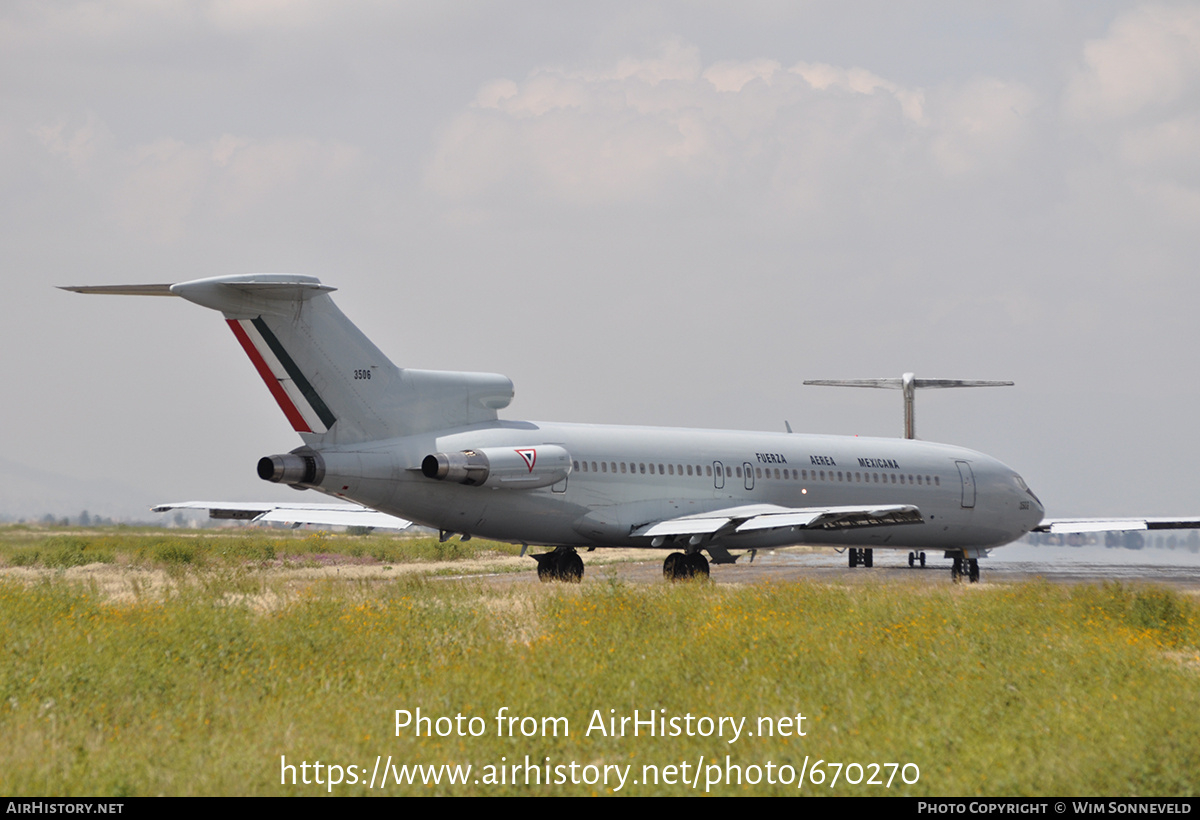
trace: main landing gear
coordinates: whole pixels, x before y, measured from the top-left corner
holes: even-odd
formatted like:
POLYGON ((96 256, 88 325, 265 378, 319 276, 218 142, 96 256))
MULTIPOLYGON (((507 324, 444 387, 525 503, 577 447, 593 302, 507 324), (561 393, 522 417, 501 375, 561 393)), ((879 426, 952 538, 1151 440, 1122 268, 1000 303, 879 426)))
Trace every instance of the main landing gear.
POLYGON ((675 552, 668 555, 663 564, 663 575, 665 580, 671 581, 686 580, 695 578, 704 579, 709 578, 709 562, 702 553, 698 552, 687 554, 680 552, 675 552))
POLYGON ((924 568, 926 561, 926 554, 923 552, 916 553, 911 551, 908 555, 908 565, 911 569, 915 564, 919 562, 920 567, 924 568))
POLYGON ((854 568, 858 566, 863 566, 869 568, 873 567, 873 550, 868 548, 851 548, 847 550, 849 556, 848 563, 850 568, 854 568))
POLYGON ((551 552, 532 555, 538 562, 537 572, 539 580, 545 583, 556 581, 568 583, 581 583, 584 572, 584 563, 573 547, 561 547, 551 552))
POLYGON ((964 575, 968 577, 970 583, 978 583, 980 575, 978 560, 973 558, 969 559, 964 556, 961 552, 952 557, 953 562, 951 572, 953 582, 959 583, 963 580, 964 575))

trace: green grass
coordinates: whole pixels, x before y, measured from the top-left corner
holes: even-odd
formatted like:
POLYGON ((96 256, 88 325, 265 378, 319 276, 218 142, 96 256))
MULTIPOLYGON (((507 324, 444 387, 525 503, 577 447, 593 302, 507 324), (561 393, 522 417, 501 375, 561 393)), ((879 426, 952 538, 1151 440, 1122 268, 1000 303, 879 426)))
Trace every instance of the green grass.
POLYGON ((181 569, 211 566, 236 566, 254 562, 314 565, 324 556, 332 555, 395 564, 473 559, 488 554, 517 555, 520 547, 478 539, 462 542, 455 539, 444 542, 432 537, 332 534, 308 531, 266 530, 210 530, 185 532, 155 529, 96 528, 57 533, 20 525, 0 528, 0 566, 37 566, 60 569, 96 563, 110 563, 171 569, 181 569))
MULTIPOLYGON (((948 587, 690 584, 629 586, 609 578, 574 586, 519 584, 503 588, 410 575, 389 582, 319 581, 298 588, 231 563, 181 573, 163 592, 108 599, 93 588, 53 577, 28 585, 0 582, 0 793, 57 795, 318 794, 326 786, 280 784, 282 761, 359 766, 366 781, 378 755, 397 763, 472 764, 474 780, 488 764, 519 762, 632 766, 630 780, 642 778, 642 766, 729 761, 741 767, 824 762, 914 762, 921 772, 914 785, 806 787, 800 793, 932 795, 1196 795, 1200 787, 1200 614, 1195 599, 1160 589, 1117 585, 948 587), (634 709, 673 716, 744 717, 753 732, 759 719, 805 715, 806 737, 609 737, 584 734, 592 716, 630 715, 634 709), (482 737, 395 735, 395 709, 482 719, 482 737), (503 706, 513 716, 568 718, 570 737, 498 737, 495 716, 503 706)), ((599 785, 446 785, 389 786, 379 794, 607 794, 599 785)), ((793 794, 797 789, 763 783, 713 787, 715 794, 793 794)), ((704 793, 704 777, 697 791, 686 785, 625 785, 628 795, 704 793)), ((365 793, 361 783, 334 786, 333 794, 365 793)))

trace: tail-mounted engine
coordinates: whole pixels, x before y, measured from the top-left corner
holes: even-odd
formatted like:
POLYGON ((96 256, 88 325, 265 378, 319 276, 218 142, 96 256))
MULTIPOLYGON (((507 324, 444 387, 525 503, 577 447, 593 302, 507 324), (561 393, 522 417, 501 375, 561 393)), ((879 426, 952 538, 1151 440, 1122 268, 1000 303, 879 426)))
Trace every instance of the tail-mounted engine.
POLYGON ((567 478, 572 468, 571 455, 560 445, 538 445, 527 447, 506 448, 502 447, 465 450, 460 452, 431 454, 424 458, 421 467, 423 475, 428 478, 474 486, 516 489, 534 489, 553 485, 567 478))
POLYGON ((257 473, 261 479, 268 481, 296 486, 315 486, 320 484, 326 475, 325 462, 320 453, 305 448, 289 453, 262 457, 257 464, 257 473))
POLYGON ((394 491, 398 470, 393 454, 367 451, 317 451, 308 447, 300 447, 290 453, 266 456, 260 459, 257 466, 258 476, 264 480, 288 485, 298 490, 315 489, 337 496, 349 498, 364 504, 385 503, 394 491))

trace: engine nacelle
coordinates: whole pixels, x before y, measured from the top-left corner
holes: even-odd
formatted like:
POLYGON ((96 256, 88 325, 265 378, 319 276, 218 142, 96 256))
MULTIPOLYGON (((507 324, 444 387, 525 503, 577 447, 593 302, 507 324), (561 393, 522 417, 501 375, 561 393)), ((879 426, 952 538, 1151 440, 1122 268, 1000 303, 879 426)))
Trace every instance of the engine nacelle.
POLYGON ((385 503, 392 493, 399 473, 394 456, 386 452, 356 451, 327 451, 319 452, 308 447, 301 447, 289 453, 263 457, 259 460, 257 470, 260 478, 276 483, 286 484, 298 490, 315 489, 334 495, 352 498, 363 504, 385 503))
POLYGON ((321 454, 306 448, 289 453, 263 457, 258 461, 257 472, 260 478, 268 481, 296 486, 315 486, 321 483, 325 475, 325 464, 321 454))
POLYGON ((554 444, 511 448, 499 447, 474 449, 451 453, 437 453, 426 456, 422 462, 422 473, 428 478, 464 484, 470 486, 517 489, 532 489, 550 486, 566 479, 572 468, 571 455, 562 447, 554 444))

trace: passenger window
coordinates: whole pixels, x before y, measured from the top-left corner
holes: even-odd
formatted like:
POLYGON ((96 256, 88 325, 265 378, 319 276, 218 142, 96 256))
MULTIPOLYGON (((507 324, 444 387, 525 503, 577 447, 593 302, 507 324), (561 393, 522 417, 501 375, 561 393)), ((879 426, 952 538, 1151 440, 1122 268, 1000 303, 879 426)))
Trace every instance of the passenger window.
POLYGON ((737 477, 740 478, 742 477, 742 469, 741 467, 737 467, 736 466, 735 471, 737 477))

